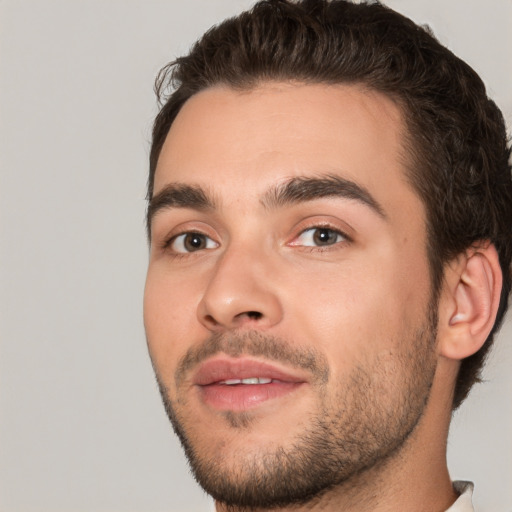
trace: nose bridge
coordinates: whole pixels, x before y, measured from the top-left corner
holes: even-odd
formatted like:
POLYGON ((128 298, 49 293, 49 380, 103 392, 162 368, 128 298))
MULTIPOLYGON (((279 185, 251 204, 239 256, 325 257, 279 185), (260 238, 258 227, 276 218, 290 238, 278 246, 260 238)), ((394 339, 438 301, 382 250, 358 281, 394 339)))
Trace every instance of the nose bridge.
POLYGON ((198 309, 199 320, 210 329, 227 329, 240 327, 244 324, 250 323, 252 327, 269 327, 279 322, 282 316, 282 306, 272 283, 273 267, 270 255, 253 244, 245 243, 232 243, 219 258, 211 274, 198 309))

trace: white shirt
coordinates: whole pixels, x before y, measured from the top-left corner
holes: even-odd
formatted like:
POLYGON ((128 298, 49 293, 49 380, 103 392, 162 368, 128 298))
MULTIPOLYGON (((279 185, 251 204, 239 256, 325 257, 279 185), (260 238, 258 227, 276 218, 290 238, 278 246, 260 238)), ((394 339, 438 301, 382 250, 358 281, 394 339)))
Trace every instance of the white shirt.
POLYGON ((472 502, 473 484, 472 482, 458 481, 453 482, 453 486, 456 492, 460 493, 459 497, 456 501, 446 512, 474 512, 474 508, 472 502))

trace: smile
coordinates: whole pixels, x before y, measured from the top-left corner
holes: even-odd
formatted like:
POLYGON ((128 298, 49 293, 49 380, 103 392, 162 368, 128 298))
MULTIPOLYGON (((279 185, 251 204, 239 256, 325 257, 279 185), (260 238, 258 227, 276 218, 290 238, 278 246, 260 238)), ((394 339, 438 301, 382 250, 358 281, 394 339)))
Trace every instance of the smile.
POLYGON ((265 384, 269 384, 273 382, 273 379, 260 377, 250 377, 252 378, 236 379, 230 379, 223 381, 219 382, 219 384, 232 385, 237 385, 241 384, 246 385, 265 384))
POLYGON ((303 372, 291 371, 269 363, 246 358, 233 358, 222 356, 207 361, 201 365, 193 377, 193 382, 198 392, 200 400, 207 406, 216 410, 225 411, 242 411, 256 408, 271 400, 283 398, 307 383, 307 379, 303 372))

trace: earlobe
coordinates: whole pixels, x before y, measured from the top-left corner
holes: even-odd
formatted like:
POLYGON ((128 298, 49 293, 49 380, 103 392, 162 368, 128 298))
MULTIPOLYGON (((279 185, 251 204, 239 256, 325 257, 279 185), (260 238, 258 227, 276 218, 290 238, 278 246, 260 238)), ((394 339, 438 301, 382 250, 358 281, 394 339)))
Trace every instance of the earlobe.
POLYGON ((497 252, 493 244, 487 243, 469 251, 458 259, 456 263, 447 269, 445 277, 445 288, 440 302, 439 349, 439 354, 451 359, 461 360, 477 352, 485 342, 494 324, 499 304, 502 282, 502 274, 497 252))

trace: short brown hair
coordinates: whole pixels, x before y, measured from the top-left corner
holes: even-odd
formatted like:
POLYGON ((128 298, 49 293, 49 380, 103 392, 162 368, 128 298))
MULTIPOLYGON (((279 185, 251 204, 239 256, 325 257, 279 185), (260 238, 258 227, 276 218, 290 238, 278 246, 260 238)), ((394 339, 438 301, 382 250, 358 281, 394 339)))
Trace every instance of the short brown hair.
POLYGON ((148 199, 152 197, 155 171, 161 149, 171 125, 184 103, 197 92, 218 84, 224 84, 236 89, 250 89, 264 81, 279 80, 334 84, 341 83, 363 84, 394 99, 401 108, 407 126, 408 178, 425 205, 427 214, 428 253, 434 292, 436 298, 443 278, 443 265, 478 242, 490 241, 497 249, 503 274, 503 286, 496 322, 483 348, 462 362, 454 394, 454 409, 464 400, 473 384, 480 380, 481 369, 496 332, 506 312, 511 285, 512 231, 512 184, 506 128, 501 112, 487 96, 484 84, 475 71, 438 42, 427 28, 419 27, 409 19, 376 2, 354 4, 345 0, 262 0, 251 9, 212 28, 195 44, 189 53, 164 67, 157 78, 156 90, 162 105, 154 124, 148 185, 148 199))

